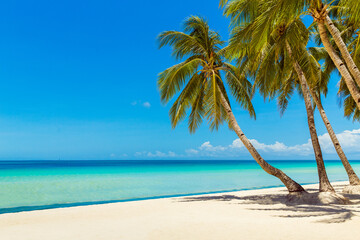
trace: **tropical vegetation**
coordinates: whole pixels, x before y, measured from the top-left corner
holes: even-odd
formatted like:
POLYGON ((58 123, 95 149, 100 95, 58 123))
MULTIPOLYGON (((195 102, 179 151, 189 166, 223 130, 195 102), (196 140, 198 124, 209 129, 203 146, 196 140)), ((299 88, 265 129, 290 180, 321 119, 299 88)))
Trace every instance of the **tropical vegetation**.
POLYGON ((281 114, 284 114, 293 94, 297 91, 304 101, 308 127, 318 171, 320 192, 335 192, 328 178, 319 141, 313 111, 318 110, 336 151, 348 175, 350 184, 355 186, 360 185, 360 180, 351 166, 327 116, 321 99, 327 95, 328 82, 332 73, 339 74, 339 98, 343 104, 345 118, 352 117, 354 121, 360 121, 360 72, 358 68, 360 61, 360 8, 356 0, 335 0, 331 1, 313 0, 220 0, 220 5, 224 10, 224 15, 230 18, 230 38, 226 46, 217 32, 212 31, 204 18, 192 16, 185 20, 183 32, 175 31, 167 31, 160 34, 158 38, 160 48, 168 45, 172 47, 172 55, 181 62, 159 73, 158 84, 162 102, 166 104, 176 97, 170 110, 170 119, 174 128, 189 114, 188 124, 190 132, 195 132, 204 119, 207 119, 212 130, 217 129, 224 122, 228 123, 230 129, 234 131, 257 163, 268 173, 280 179, 290 192, 305 192, 301 186, 280 170, 272 166, 263 159, 240 128, 232 111, 231 97, 255 119, 255 110, 251 102, 252 96, 257 92, 270 100, 276 100, 281 114), (307 27, 302 18, 307 15, 313 16, 313 24, 307 27))

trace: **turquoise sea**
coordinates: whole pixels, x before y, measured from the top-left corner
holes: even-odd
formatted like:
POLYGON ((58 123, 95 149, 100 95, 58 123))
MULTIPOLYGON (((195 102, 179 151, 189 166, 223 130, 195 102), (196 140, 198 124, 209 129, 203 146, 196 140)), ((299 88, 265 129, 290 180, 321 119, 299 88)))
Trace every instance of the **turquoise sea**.
MULTIPOLYGON (((84 205, 165 197, 241 190, 282 186, 280 181, 264 172, 254 161, 0 161, 0 213, 14 212, 72 206, 84 205)), ((301 184, 317 183, 317 173, 315 161, 295 161, 269 161, 275 166, 279 168, 301 184)), ((327 161, 326 164, 330 181, 339 181, 348 180, 340 161, 327 161)), ((352 161, 353 168, 360 174, 360 161, 352 161)))

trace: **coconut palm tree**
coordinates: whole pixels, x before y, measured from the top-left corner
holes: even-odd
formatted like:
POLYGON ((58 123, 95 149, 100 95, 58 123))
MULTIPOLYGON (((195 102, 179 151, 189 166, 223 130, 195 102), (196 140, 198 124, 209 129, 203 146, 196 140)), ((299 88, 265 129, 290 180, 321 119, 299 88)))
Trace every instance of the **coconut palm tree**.
MULTIPOLYGON (((352 57, 358 66, 360 63, 360 36, 356 33, 360 30, 359 22, 350 17, 346 22, 342 21, 334 21, 334 23, 341 32, 341 36, 347 45, 352 57)), ((355 121, 360 121, 360 111, 350 93, 349 89, 346 84, 343 78, 339 81, 339 91, 338 93, 340 102, 343 106, 344 110, 344 116, 350 119, 351 117, 355 121)), ((310 50, 316 56, 318 61, 322 60, 329 73, 337 69, 336 68, 330 57, 324 48, 319 47, 317 48, 310 48, 310 50)), ((314 33, 316 43, 321 46, 321 41, 318 32, 313 30, 313 35, 314 33)), ((331 43, 338 53, 340 53, 335 44, 333 40, 331 43)), ((359 86, 356 87, 360 90, 359 86)))
MULTIPOLYGON (((348 175, 350 185, 360 185, 360 180, 352 168, 338 140, 324 111, 322 110, 321 95, 319 90, 318 95, 312 98, 317 104, 318 109, 328 131, 330 137, 335 147, 337 153, 342 162, 345 169, 348 175)), ((310 47, 308 53, 312 55, 314 60, 315 58, 317 62, 323 61, 323 71, 326 81, 317 81, 317 88, 323 89, 322 92, 326 94, 327 90, 327 81, 329 78, 331 73, 337 69, 334 63, 324 47, 310 47)), ((359 40, 354 34, 357 30, 355 25, 350 23, 343 25, 338 20, 333 23, 342 31, 342 37, 351 51, 351 55, 358 65, 360 63, 359 40)), ((353 98, 351 96, 347 86, 342 78, 339 83, 339 92, 340 102, 344 102, 344 115, 349 118, 353 115, 353 120, 356 120, 360 113, 353 98)), ((311 26, 312 33, 314 36, 315 42, 319 45, 321 45, 321 40, 319 32, 311 26)), ((339 51, 334 41, 330 42, 335 50, 339 53, 339 51)))
MULTIPOLYGON (((309 13, 313 16, 318 28, 321 40, 329 55, 338 69, 344 80, 353 98, 356 103, 358 108, 360 109, 360 92, 358 87, 360 84, 360 72, 352 57, 351 56, 349 51, 341 36, 341 33, 329 16, 329 7, 332 5, 337 5, 339 1, 308 0, 303 0, 303 4, 307 9, 309 13), (329 33, 332 37, 342 56, 339 56, 329 40, 329 33), (344 64, 343 59, 344 59, 346 64, 344 64)), ((347 9, 352 8, 356 9, 355 5, 351 5, 354 1, 345 0, 339 2, 343 2, 339 6, 343 6, 340 12, 344 13, 348 13, 347 9)), ((359 11, 354 13, 360 13, 359 11)), ((295 10, 299 11, 300 9, 295 10)))
MULTIPOLYGON (((250 1, 244 0, 220 0, 220 5, 225 6, 226 4, 225 14, 237 19, 237 21, 252 18, 254 15, 256 8, 260 8, 262 17, 256 24, 256 27, 254 35, 259 35, 264 37, 259 38, 259 43, 266 41, 266 34, 262 33, 269 33, 272 23, 279 21, 288 21, 292 19, 296 19, 300 14, 309 14, 313 16, 314 20, 318 27, 321 39, 323 44, 343 78, 358 108, 360 109, 360 91, 356 85, 360 85, 360 73, 349 52, 342 38, 339 30, 334 24, 329 16, 328 11, 329 6, 339 3, 338 1, 306 0, 288 1, 290 0, 254 0, 250 1), (336 44, 340 50, 342 57, 338 55, 334 48, 332 46, 329 39, 329 34, 333 37, 336 44), (345 60, 345 62, 343 61, 342 56, 345 60)), ((356 0, 343 0, 344 4, 348 7, 356 0)))
MULTIPOLYGON (((331 70, 334 67, 326 65, 324 73, 320 71, 320 65, 314 56, 306 50, 305 43, 303 46, 302 56, 298 60, 294 58, 292 53, 293 51, 289 43, 285 41, 287 52, 292 60, 294 69, 296 72, 300 84, 304 84, 307 83, 306 86, 309 90, 310 95, 318 110, 325 126, 332 141, 335 149, 348 175, 349 181, 351 185, 360 185, 360 180, 354 171, 349 162, 340 144, 323 107, 321 100, 321 96, 320 92, 327 92, 327 84, 330 77, 331 70), (302 69, 308 70, 306 72, 302 69)), ((292 34, 291 29, 295 22, 291 22, 286 27, 280 26, 289 29, 289 32, 285 29, 277 32, 281 32, 284 34, 292 34)), ((315 48, 311 48, 312 52, 322 56, 326 53, 323 48, 321 49, 315 48)), ((285 103, 288 98, 286 93, 283 92, 279 100, 280 103, 285 103)), ((306 33, 305 28, 301 21, 297 20, 299 24, 295 24, 296 27, 301 27, 300 32, 306 33)), ((304 86, 301 85, 302 93, 305 101, 309 99, 304 94, 304 86)), ((286 88, 281 90, 287 90, 289 83, 285 83, 286 88)), ((279 39, 282 36, 278 36, 279 39)))
POLYGON ((232 111, 229 99, 226 91, 225 82, 238 103, 253 116, 256 116, 251 101, 251 84, 239 70, 230 64, 223 61, 221 54, 221 47, 224 43, 220 38, 219 34, 209 29, 207 22, 200 17, 192 16, 187 19, 184 24, 184 32, 172 31, 167 31, 160 34, 158 38, 161 47, 168 45, 172 46, 172 55, 179 59, 184 59, 186 60, 169 68, 159 74, 158 85, 163 103, 169 102, 175 95, 180 93, 170 109, 170 117, 173 127, 176 127, 178 123, 186 117, 186 112, 191 109, 188 124, 190 132, 194 132, 201 123, 203 118, 207 118, 210 124, 210 129, 218 129, 219 125, 224 121, 228 122, 230 129, 234 130, 237 135, 254 159, 265 171, 281 180, 287 188, 289 192, 304 192, 305 190, 297 183, 280 170, 272 166, 263 159, 246 136, 239 126, 232 111))
MULTIPOLYGON (((309 9, 318 25, 322 25, 325 24, 333 39, 340 51, 342 56, 345 61, 347 66, 354 78, 357 84, 360 85, 360 72, 345 43, 342 38, 341 33, 338 27, 337 27, 329 16, 328 11, 329 13, 328 7, 335 4, 338 8, 339 6, 342 17, 349 18, 353 22, 360 23, 360 10, 358 6, 358 1, 351 0, 329 1, 324 4, 322 0, 316 0, 313 4, 309 9)), ((323 26, 319 26, 319 28, 323 28, 323 26)))
MULTIPOLYGON (((353 169, 346 156, 336 135, 333 129, 324 109, 321 101, 321 97, 320 93, 317 93, 313 92, 310 88, 312 98, 318 110, 326 128, 328 132, 330 138, 341 161, 345 169, 348 176, 350 185, 360 185, 360 180, 359 178, 353 169)), ((350 99, 353 101, 352 97, 350 99)))
MULTIPOLYGON (((309 129, 310 134, 316 160, 320 185, 319 186, 320 192, 334 192, 334 188, 332 187, 327 175, 323 159, 322 152, 317 134, 315 123, 312 103, 311 98, 311 92, 308 85, 306 77, 308 75, 316 75, 316 71, 312 71, 311 62, 306 58, 305 51, 308 37, 306 28, 299 19, 287 23, 282 23, 274 26, 274 31, 272 31, 270 40, 267 47, 271 51, 267 51, 263 61, 260 66, 256 81, 256 85, 260 82, 270 82, 270 89, 274 89, 273 85, 274 79, 267 79, 265 76, 262 65, 268 65, 272 63, 277 62, 276 66, 280 66, 280 74, 272 75, 279 77, 284 76, 287 81, 292 81, 297 80, 305 103, 306 110, 309 129), (300 61, 304 62, 302 65, 311 65, 306 68, 308 69, 307 74, 303 71, 300 61)), ((280 98, 280 103, 285 103, 282 98, 280 98)), ((289 84, 285 84, 286 87, 289 84)))
POLYGON ((339 55, 336 50, 331 43, 331 42, 326 29, 323 24, 318 24, 318 29, 321 40, 326 50, 342 77, 344 82, 346 85, 358 109, 360 109, 360 90, 358 86, 355 81, 354 81, 342 59, 339 55))
MULTIPOLYGON (((288 91, 293 91, 293 86, 289 82, 293 81, 293 74, 275 74, 275 66, 287 66, 283 61, 291 59, 290 67, 295 71, 297 77, 300 81, 301 91, 307 106, 308 121, 316 158, 317 159, 321 191, 333 191, 325 172, 320 146, 318 142, 312 111, 310 94, 319 111, 334 146, 347 172, 352 185, 360 184, 360 180, 354 172, 345 155, 322 106, 321 99, 314 87, 309 85, 309 80, 319 83, 319 79, 323 78, 320 73, 318 63, 306 50, 306 45, 308 41, 308 37, 307 30, 297 16, 294 20, 287 18, 288 22, 277 19, 273 24, 269 24, 270 20, 272 16, 267 15, 263 18, 267 8, 263 8, 263 1, 251 1, 233 0, 225 7, 225 14, 231 17, 234 25, 242 24, 242 27, 236 27, 230 45, 235 46, 230 52, 233 56, 237 51, 241 51, 236 46, 242 46, 241 42, 250 42, 254 45, 259 47, 252 50, 258 53, 261 46, 272 51, 268 55, 260 60, 261 64, 256 78, 257 80, 256 84, 263 94, 270 97, 274 97, 276 92, 280 85, 274 83, 274 77, 279 79, 284 77, 288 80, 285 85, 284 89, 288 91), (297 57, 298 60, 294 59, 293 48, 289 45, 296 46, 295 52, 302 52, 302 56, 297 57), (264 26, 264 23, 268 24, 267 30, 260 26, 264 26), (300 66, 299 61, 303 62, 303 67, 300 66), (305 67, 307 71, 307 75, 303 72, 305 67), (268 31, 268 37, 263 35, 268 31), (284 50, 288 54, 281 54, 284 50), (270 81, 265 80, 271 76, 270 81), (270 82, 271 88, 269 86, 266 82, 270 82)), ((284 97, 279 100, 280 106, 286 106, 280 109, 285 110, 288 100, 288 95, 283 95, 284 97)), ((327 71, 327 77, 332 72, 327 71)))
POLYGON ((318 189, 322 192, 335 192, 328 179, 316 130, 311 99, 311 98, 305 75, 297 61, 306 47, 308 39, 307 29, 298 18, 290 23, 275 22, 269 25, 265 31, 259 31, 258 27, 260 22, 261 23, 270 19, 263 19, 263 10, 261 5, 255 6, 251 6, 252 12, 250 16, 245 17, 246 13, 242 13, 243 9, 249 9, 246 7, 239 8, 238 1, 233 1, 237 7, 232 7, 231 2, 225 9, 225 13, 231 16, 233 25, 240 23, 241 25, 234 29, 229 46, 229 52, 236 52, 236 49, 244 43, 251 42, 250 49, 250 58, 255 59, 253 62, 259 64, 256 74, 255 84, 263 95, 270 98, 275 96, 277 91, 281 85, 278 80, 283 79, 294 79, 293 71, 295 70, 297 77, 299 81, 306 108, 308 122, 310 134, 317 164, 320 185, 318 189), (287 69, 281 71, 278 68, 287 69), (243 17, 243 21, 238 19, 243 17))
MULTIPOLYGON (((350 185, 360 185, 360 180, 351 166, 342 148, 326 114, 322 104, 321 97, 321 91, 326 95, 328 82, 330 75, 336 68, 330 58, 325 49, 320 47, 311 47, 308 52, 307 52, 316 63, 321 60, 325 61, 324 62, 324 70, 322 73, 321 80, 319 81, 313 80, 310 89, 312 97, 319 111, 321 117, 332 141, 336 151, 347 173, 349 179, 350 185)), ((345 111, 345 116, 349 117, 352 111, 357 110, 356 105, 353 100, 349 94, 346 84, 341 80, 339 88, 341 92, 341 97, 345 97, 344 105, 345 111)), ((354 117, 356 118, 356 114, 354 117)))

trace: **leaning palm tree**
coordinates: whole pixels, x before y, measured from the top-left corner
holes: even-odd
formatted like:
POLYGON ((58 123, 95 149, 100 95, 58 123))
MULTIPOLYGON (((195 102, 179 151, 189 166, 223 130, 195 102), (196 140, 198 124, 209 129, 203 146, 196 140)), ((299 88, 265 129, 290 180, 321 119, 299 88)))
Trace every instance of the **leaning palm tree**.
MULTIPOLYGON (((340 31, 334 24, 328 14, 329 6, 331 6, 338 3, 340 1, 320 0, 298 0, 294 1, 284 0, 254 0, 250 1, 246 0, 220 0, 220 6, 226 6, 225 14, 235 17, 241 20, 252 18, 257 11, 256 9, 260 8, 263 17, 256 24, 254 35, 262 36, 261 41, 266 41, 266 37, 263 37, 270 34, 271 24, 275 22, 291 20, 302 14, 309 14, 314 17, 314 20, 318 27, 321 39, 323 44, 343 78, 358 108, 360 109, 360 91, 356 85, 360 85, 360 73, 349 52, 343 40, 342 40, 340 31), (340 50, 342 56, 339 55, 332 46, 329 37, 332 36, 337 45, 340 50), (345 59, 345 63, 342 58, 342 57, 345 59)), ((351 4, 358 1, 356 0, 342 0, 345 11, 350 8, 351 4)))
MULTIPOLYGON (((324 62, 324 68, 320 77, 320 80, 315 79, 311 79, 310 88, 311 94, 314 101, 326 128, 329 134, 329 136, 342 163, 347 173, 349 180, 350 185, 360 185, 360 180, 350 164, 333 129, 322 104, 321 97, 321 93, 326 94, 327 90, 328 81, 330 77, 331 72, 336 69, 327 53, 324 48, 318 47, 311 47, 308 52, 305 53, 309 55, 310 60, 314 61, 314 64, 318 65, 318 61, 323 60, 324 62)), ((357 114, 357 109, 353 99, 349 96, 349 92, 346 85, 342 79, 339 88, 339 94, 341 98, 345 98, 344 103, 344 109, 346 117, 350 117, 354 110, 357 114)), ((354 121, 356 118, 356 114, 354 116, 354 121)))
MULTIPOLYGON (((230 43, 230 51, 232 55, 242 51, 238 46, 242 46, 244 42, 250 42, 254 45, 250 52, 256 52, 255 56, 259 55, 261 58, 257 60, 260 66, 256 73, 256 85, 263 94, 271 98, 275 96, 276 91, 280 88, 280 84, 273 84, 283 77, 287 79, 284 89, 293 91, 293 84, 288 84, 295 80, 294 75, 296 75, 299 82, 300 91, 305 100, 310 133, 314 149, 315 157, 317 161, 320 181, 320 191, 334 191, 328 179, 323 161, 321 150, 316 131, 311 100, 313 99, 318 109, 336 150, 349 176, 350 182, 355 185, 360 183, 359 179, 351 167, 332 128, 321 103, 321 99, 314 88, 309 83, 310 78, 314 82, 318 82, 318 79, 322 79, 317 61, 306 51, 306 45, 309 38, 307 29, 298 17, 291 19, 281 18, 271 24, 271 17, 272 9, 267 9, 268 5, 261 0, 250 1, 234 0, 225 7, 225 14, 231 16, 233 25, 235 26, 232 39, 230 43), (276 66, 287 67, 291 69, 290 74, 287 70, 280 74, 276 73, 276 66), (265 23, 268 29, 263 29, 265 23)), ((283 97, 279 102, 281 106, 286 106, 288 101, 287 97, 283 97)))
MULTIPOLYGON (((233 53, 243 51, 242 45, 250 42, 249 48, 247 55, 253 65, 257 65, 258 69, 252 69, 253 73, 256 77, 255 84, 263 95, 267 97, 271 97, 275 96, 279 86, 277 79, 289 78, 293 78, 293 74, 289 74, 289 71, 278 71, 279 67, 287 69, 294 70, 299 79, 301 90, 305 104, 310 135, 317 165, 319 180, 319 188, 320 192, 335 192, 328 178, 326 171, 321 149, 316 130, 312 104, 309 89, 303 71, 298 71, 300 66, 297 59, 300 59, 308 41, 308 32, 306 28, 298 18, 292 21, 287 21, 269 22, 270 18, 264 12, 262 4, 263 0, 255 0, 250 4, 241 0, 234 0, 227 5, 225 9, 225 14, 231 17, 233 29, 228 52, 233 53), (263 26, 264 22, 268 23, 267 28, 260 31, 259 26, 263 26), (245 6, 238 3, 242 2, 245 6)), ((236 55, 229 57, 238 57, 236 55)))
POLYGON ((221 47, 224 43, 220 38, 219 34, 209 29, 208 23, 202 18, 193 16, 187 19, 184 24, 184 32, 172 31, 167 31, 160 34, 158 38, 161 47, 168 45, 172 46, 172 54, 178 59, 186 58, 186 60, 167 69, 159 74, 158 85, 163 103, 168 103, 175 95, 179 93, 179 95, 173 104, 170 110, 170 117, 173 127, 176 127, 178 123, 186 117, 186 112, 191 109, 188 124, 190 132, 194 132, 201 123, 203 118, 207 118, 210 124, 210 129, 217 129, 222 122, 227 121, 230 127, 237 135, 257 163, 268 173, 280 179, 287 188, 289 192, 305 192, 305 190, 297 183, 280 170, 272 166, 263 159, 246 136, 239 126, 232 111, 229 99, 226 91, 225 84, 226 83, 237 102, 250 113, 250 116, 256 116, 251 101, 251 84, 241 72, 231 64, 224 62, 221 56, 221 47))
MULTIPOLYGON (((351 166, 337 138, 326 115, 321 102, 321 96, 320 92, 327 93, 327 81, 329 78, 331 73, 337 69, 333 61, 324 47, 310 47, 307 53, 311 55, 313 60, 319 62, 323 62, 323 73, 321 79, 325 79, 325 81, 316 81, 316 79, 312 81, 316 85, 315 89, 322 89, 322 91, 318 91, 316 95, 312 97, 317 106, 324 122, 337 153, 347 173, 349 180, 351 186, 360 186, 360 180, 351 166)), ((342 25, 340 21, 335 21, 336 27, 340 29, 342 33, 342 37, 351 50, 353 59, 354 59, 358 65, 360 63, 359 39, 353 35, 357 30, 356 25, 349 23, 342 25)), ((356 120, 358 115, 359 111, 354 100, 351 96, 343 77, 339 83, 339 93, 338 93, 340 101, 344 103, 344 113, 345 117, 349 118, 353 115, 353 120, 356 120)), ((321 46, 321 38, 319 33, 316 29, 313 24, 310 28, 314 37, 316 44, 321 46)), ((331 43, 333 48, 340 54, 334 40, 331 43)))
POLYGON ((344 63, 341 57, 338 53, 335 48, 331 43, 329 35, 324 25, 324 24, 319 23, 321 24, 318 24, 318 29, 321 40, 325 48, 331 59, 341 75, 348 89, 350 94, 354 101, 356 106, 360 111, 360 90, 357 83, 354 81, 348 69, 344 63))
MULTIPOLYGON (((270 51, 271 57, 267 58, 269 61, 278 62, 284 59, 284 61, 289 61, 289 63, 281 64, 285 67, 290 67, 290 71, 293 70, 296 74, 291 75, 297 77, 301 91, 305 104, 309 129, 317 165, 320 186, 319 187, 320 192, 334 192, 334 188, 332 187, 327 175, 323 159, 322 152, 317 134, 314 117, 313 109, 311 99, 311 94, 304 71, 299 63, 300 59, 304 61, 307 65, 312 64, 304 57, 304 50, 306 46, 306 29, 298 18, 288 24, 281 24, 274 27, 274 32, 272 38, 272 43, 273 53, 270 51), (302 57, 300 53, 303 53, 302 57)), ((261 75, 260 73, 258 79, 262 79, 261 75)), ((286 74, 289 70, 285 70, 286 74)))
MULTIPOLYGON (((351 166, 330 123, 321 101, 321 92, 327 92, 327 86, 332 67, 326 65, 324 73, 321 71, 319 63, 311 53, 307 51, 306 46, 308 39, 306 28, 300 20, 297 19, 292 21, 286 25, 281 23, 279 27, 283 29, 274 32, 277 33, 273 35, 273 39, 281 42, 282 37, 285 42, 287 54, 288 54, 291 61, 301 87, 301 93, 305 101, 309 103, 309 95, 315 104, 315 106, 318 110, 336 151, 347 173, 351 185, 360 185, 360 180, 351 166), (288 42, 295 42, 290 39, 286 39, 286 34, 295 37, 300 41, 302 40, 304 43, 301 50, 301 56, 296 56, 293 53, 293 49, 288 42), (303 36, 301 38, 301 32, 303 36)), ((313 48, 311 49, 314 53, 321 54, 325 54, 325 52, 318 49, 313 48)), ((283 93, 282 94, 279 102, 283 104, 288 97, 283 97, 287 95, 283 93)), ((285 83, 285 90, 289 89, 288 87, 289 83, 285 83)), ((297 44, 297 48, 302 44, 297 44)), ((292 79, 291 78, 286 80, 288 81, 292 79)))
MULTIPOLYGON (((360 29, 359 21, 358 21, 350 15, 346 21, 342 20, 336 21, 334 23, 341 32, 341 36, 347 46, 356 65, 360 65, 360 37, 357 33, 360 29)), ((352 97, 348 87, 345 82, 343 77, 339 83, 339 91, 338 91, 340 106, 342 103, 344 110, 344 116, 349 119, 351 118, 355 121, 360 121, 360 110, 357 106, 356 102, 352 97)), ((319 47, 317 48, 309 48, 316 56, 318 61, 322 60, 325 67, 329 73, 337 69, 330 57, 324 48, 319 47)), ((315 40, 318 45, 321 45, 321 42, 319 34, 317 31, 313 31, 314 37, 315 35, 315 40)), ((339 50, 338 50, 333 40, 332 45, 340 55, 339 50)), ((358 85, 357 87, 360 92, 360 88, 358 85)))
MULTIPOLYGON (((310 88, 312 98, 319 112, 330 138, 339 157, 343 165, 348 176, 349 181, 350 185, 360 185, 360 180, 348 160, 335 133, 329 120, 322 104, 321 97, 321 93, 319 92, 315 92, 311 89, 310 88)), ((352 104, 354 102, 352 98, 351 97, 349 98, 352 100, 352 104)))
POLYGON ((335 5, 335 7, 340 8, 339 12, 341 17, 347 18, 351 21, 356 23, 360 23, 360 9, 358 6, 358 1, 356 0, 325 1, 325 5, 322 0, 315 0, 310 10, 315 20, 319 26, 319 29, 324 27, 323 25, 325 24, 334 41, 339 49, 343 58, 344 59, 349 70, 353 76, 357 84, 360 85, 360 72, 343 39, 341 33, 339 29, 332 20, 329 15, 329 9, 328 9, 331 5, 335 5))

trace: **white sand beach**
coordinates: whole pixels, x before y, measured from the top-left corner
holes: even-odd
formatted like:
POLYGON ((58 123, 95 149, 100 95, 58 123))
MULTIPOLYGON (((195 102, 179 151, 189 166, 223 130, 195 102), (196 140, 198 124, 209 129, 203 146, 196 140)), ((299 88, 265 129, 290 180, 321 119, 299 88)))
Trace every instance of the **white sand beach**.
MULTIPOLYGON (((266 189, 186 197, 149 200, 65 208, 5 214, 0 215, 0 240, 63 240, 67 239, 82 240, 135 240, 139 239, 160 240, 171 240, 194 239, 198 240, 223 239, 242 239, 247 240, 256 239, 277 240, 286 239, 290 240, 305 239, 323 240, 340 239, 359 239, 360 233, 360 195, 349 196, 354 204, 346 205, 284 205, 287 193, 284 188, 266 189)), ((345 182, 333 184, 339 192, 346 183, 345 182)), ((306 189, 310 191, 316 191, 317 185, 307 185, 306 189)))

